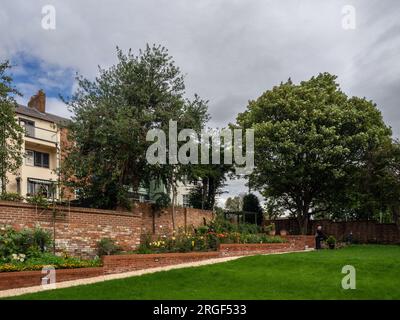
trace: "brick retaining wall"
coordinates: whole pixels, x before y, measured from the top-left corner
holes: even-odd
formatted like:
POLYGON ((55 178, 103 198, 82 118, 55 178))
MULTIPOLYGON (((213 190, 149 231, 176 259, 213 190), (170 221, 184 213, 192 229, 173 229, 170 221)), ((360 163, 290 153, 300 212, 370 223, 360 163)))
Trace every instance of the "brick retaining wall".
MULTIPOLYGON (((154 213, 153 220, 153 211, 150 204, 141 203, 135 205, 132 211, 118 211, 73 207, 57 207, 57 212, 55 223, 56 235, 55 235, 57 251, 65 251, 72 255, 82 257, 93 257, 96 253, 96 243, 102 238, 111 238, 127 252, 137 248, 144 234, 153 234, 153 223, 156 227, 155 236, 171 232, 171 208, 154 213)), ((47 230, 53 234, 53 215, 51 210, 44 210, 30 204, 0 201, 0 226, 11 226, 16 229, 39 227, 47 230)), ((213 215, 211 211, 193 209, 189 208, 176 208, 176 227, 186 227, 202 225, 204 220, 210 221, 213 215)))
MULTIPOLYGON (((314 236, 292 236, 288 238, 288 242, 282 243, 258 244, 220 244, 219 251, 209 252, 170 253, 160 254, 135 254, 103 256, 103 267, 97 268, 61 269, 56 270, 56 281, 59 282, 99 276, 106 274, 120 273, 125 272, 179 264, 217 258, 244 255, 251 255, 281 252, 300 251, 305 249, 305 244, 313 244, 314 236)), ((4 272, 0 273, 0 290, 40 285, 43 274, 39 271, 23 271, 21 272, 4 272)))
MULTIPOLYGON (((42 279, 45 275, 40 272, 42 271, 24 271, 20 272, 0 272, 0 290, 4 290, 9 289, 26 287, 42 285, 41 284, 42 279)), ((56 282, 60 282, 94 277, 103 275, 104 271, 102 267, 97 268, 90 268, 68 269, 62 269, 56 270, 56 282)))
POLYGON ((103 261, 104 273, 108 274, 111 273, 117 273, 165 266, 211 259, 220 257, 220 253, 215 251, 213 252, 201 252, 179 253, 153 254, 135 254, 104 256, 103 261))

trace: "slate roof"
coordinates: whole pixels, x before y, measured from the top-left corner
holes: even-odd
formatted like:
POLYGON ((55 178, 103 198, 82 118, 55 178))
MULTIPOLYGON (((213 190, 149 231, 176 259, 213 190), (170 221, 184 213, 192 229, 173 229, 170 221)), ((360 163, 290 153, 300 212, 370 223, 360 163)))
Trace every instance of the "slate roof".
POLYGON ((18 105, 16 108, 16 113, 18 114, 27 116, 47 121, 60 125, 66 125, 72 120, 48 113, 42 113, 37 110, 34 108, 27 107, 22 105, 18 105))

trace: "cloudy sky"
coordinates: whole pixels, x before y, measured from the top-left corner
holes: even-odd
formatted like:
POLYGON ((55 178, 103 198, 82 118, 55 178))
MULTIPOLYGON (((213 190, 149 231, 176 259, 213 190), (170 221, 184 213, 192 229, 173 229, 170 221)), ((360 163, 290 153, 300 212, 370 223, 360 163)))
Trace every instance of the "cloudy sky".
MULTIPOLYGON (((116 62, 115 49, 117 45, 123 49, 131 48, 136 51, 147 43, 161 44, 167 47, 186 76, 187 95, 191 97, 195 93, 210 101, 211 127, 221 127, 234 120, 237 113, 244 110, 248 100, 257 98, 263 91, 290 78, 296 83, 324 71, 336 74, 343 90, 350 95, 364 96, 376 102, 386 121, 393 129, 395 135, 400 136, 400 114, 398 107, 400 96, 400 2, 396 0, 323 1, 319 0, 195 0, 166 0, 120 1, 92 0, 44 1, 2 0, 0 8, 0 60, 9 59, 14 66, 13 73, 16 86, 24 95, 18 102, 25 103, 40 88, 44 89, 48 97, 48 112, 68 117, 68 112, 58 97, 59 93, 67 97, 75 90, 74 76, 77 72, 89 78, 96 77, 98 64, 105 68, 116 62), (56 12, 56 28, 51 30, 42 29, 42 6, 53 5, 56 12), (350 5, 355 9, 355 20, 348 21, 353 17, 346 8, 350 5), (342 26, 351 26, 355 22, 355 29, 349 29, 342 26)), ((246 190, 242 181, 232 181, 227 188, 228 194, 223 195, 222 199, 246 190)))

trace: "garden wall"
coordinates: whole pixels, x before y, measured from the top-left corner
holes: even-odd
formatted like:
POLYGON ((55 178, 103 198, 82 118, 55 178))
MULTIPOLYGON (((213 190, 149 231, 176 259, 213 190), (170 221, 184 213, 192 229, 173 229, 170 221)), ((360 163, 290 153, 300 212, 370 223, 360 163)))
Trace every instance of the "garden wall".
POLYGON ((273 253, 282 252, 302 251, 307 248, 314 248, 315 239, 314 236, 286 236, 287 242, 281 243, 249 244, 220 244, 218 251, 210 252, 169 253, 159 254, 133 254, 119 255, 103 256, 103 266, 105 274, 113 273, 117 273, 137 270, 184 263, 216 258, 273 253))
POLYGON ((178 253, 154 254, 133 254, 104 256, 103 261, 104 273, 108 274, 111 273, 117 273, 152 268, 165 266, 211 259, 220 257, 220 253, 216 251, 212 252, 200 252, 178 253))
POLYGON ((238 256, 259 254, 272 253, 292 251, 300 251, 306 248, 314 249, 315 245, 315 236, 306 236, 296 235, 294 236, 288 236, 282 237, 287 240, 287 242, 281 243, 274 243, 252 244, 221 244, 219 248, 220 254, 222 256, 238 256))
MULTIPOLYGON (((72 207, 57 207, 55 222, 55 235, 57 251, 65 251, 74 256, 89 257, 96 255, 96 243, 102 238, 112 238, 125 250, 135 250, 146 233, 157 236, 171 232, 172 228, 172 209, 168 208, 159 212, 153 212, 150 204, 140 203, 135 205, 131 212, 106 210, 72 207)), ((30 228, 38 226, 49 231, 53 234, 53 214, 51 209, 44 210, 30 204, 0 201, 0 226, 11 226, 17 229, 30 228)), ((212 212, 188 208, 176 208, 175 223, 177 227, 187 228, 200 225, 205 221, 212 220, 212 212)))
MULTIPOLYGON (((218 251, 208 252, 173 253, 151 254, 131 254, 104 256, 102 259, 104 267, 94 268, 64 269, 56 269, 56 282, 66 281, 94 277, 100 276, 106 274, 120 273, 125 272, 166 266, 211 259, 236 256, 263 254, 282 252, 287 252, 302 251, 307 247, 314 248, 314 236, 287 236, 287 242, 283 243, 253 244, 221 244, 218 251)), ((20 272, 4 272, 0 273, 0 290, 36 286, 41 284, 41 280, 44 275, 39 271, 22 271, 20 272)))
MULTIPOLYGON (((26 287, 37 286, 41 285, 42 279, 45 275, 40 271, 24 271, 20 272, 0 272, 0 290, 5 290, 9 289, 26 287)), ((56 282, 60 282, 94 277, 103 275, 104 273, 102 266, 97 268, 88 268, 70 269, 66 269, 56 270, 56 282)))
MULTIPOLYGON (((134 212, 139 212, 142 216, 142 231, 143 235, 153 235, 155 238, 162 235, 171 233, 173 229, 172 216, 172 207, 166 208, 156 212, 152 210, 151 205, 144 203, 138 203, 134 209, 134 212)), ((175 227, 187 230, 192 227, 196 227, 202 225, 206 222, 213 220, 213 212, 211 211, 191 208, 175 207, 175 227)))
MULTIPOLYGON (((400 244, 400 228, 397 224, 391 223, 379 223, 375 221, 351 221, 335 222, 328 220, 314 220, 310 222, 309 234, 314 234, 316 230, 317 225, 321 225, 325 234, 333 236, 340 241, 345 241, 347 236, 352 232, 353 238, 356 242, 363 243, 400 244)), ((274 220, 266 221, 265 224, 275 223, 276 230, 278 234, 282 229, 286 230, 291 234, 299 234, 300 232, 298 224, 295 219, 278 219, 274 220)))

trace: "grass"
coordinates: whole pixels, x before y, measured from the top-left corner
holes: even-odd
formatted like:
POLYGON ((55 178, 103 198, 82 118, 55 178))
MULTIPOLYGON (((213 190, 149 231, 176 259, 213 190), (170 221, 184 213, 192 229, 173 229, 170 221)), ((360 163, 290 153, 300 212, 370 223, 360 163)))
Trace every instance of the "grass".
POLYGON ((336 250, 324 250, 316 252, 294 253, 279 255, 257 256, 247 257, 228 262, 205 266, 180 269, 154 273, 141 276, 102 282, 94 284, 47 291, 15 297, 15 299, 400 299, 400 246, 358 245, 336 250), (353 265, 356 269, 356 282, 357 288, 353 290, 344 290, 341 286, 342 278, 346 275, 341 272, 343 265, 353 265))

